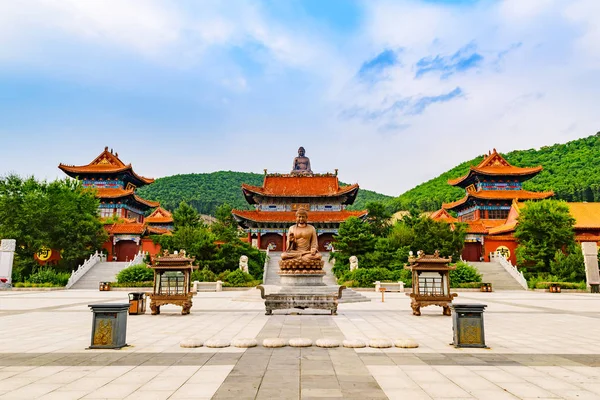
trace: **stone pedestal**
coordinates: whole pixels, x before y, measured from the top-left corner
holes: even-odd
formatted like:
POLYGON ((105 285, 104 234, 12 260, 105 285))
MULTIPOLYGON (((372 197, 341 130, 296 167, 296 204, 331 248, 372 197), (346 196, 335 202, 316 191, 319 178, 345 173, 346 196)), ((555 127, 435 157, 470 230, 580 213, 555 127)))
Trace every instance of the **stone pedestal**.
POLYGON ((3 239, 0 243, 0 288, 5 287, 10 287, 12 280, 12 271, 14 258, 14 254, 16 246, 16 240, 12 239, 3 239))
POLYGON ((280 281, 282 286, 300 287, 307 286, 326 286, 326 284, 322 281, 325 274, 323 271, 323 273, 307 274, 280 274, 280 281))

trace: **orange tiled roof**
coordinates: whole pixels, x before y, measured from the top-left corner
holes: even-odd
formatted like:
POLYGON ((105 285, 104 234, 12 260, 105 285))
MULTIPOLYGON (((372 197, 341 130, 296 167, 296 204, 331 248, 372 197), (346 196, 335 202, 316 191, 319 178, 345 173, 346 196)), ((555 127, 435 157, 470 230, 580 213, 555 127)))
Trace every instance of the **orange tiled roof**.
POLYGON ((134 196, 135 200, 141 203, 146 205, 151 208, 157 207, 161 204, 160 203, 156 201, 152 201, 144 199, 134 194, 134 196))
POLYGON ((491 229, 489 230, 489 234, 492 235, 497 235, 499 234, 512 232, 516 229, 517 221, 512 221, 491 229))
POLYGON ((575 220, 574 229, 600 229, 600 203, 596 202, 587 203, 579 202, 575 202, 571 203, 566 203, 568 206, 571 214, 575 220))
POLYGON ((156 208, 149 216, 145 218, 145 223, 156 224, 162 223, 163 224, 173 223, 173 218, 171 213, 161 207, 156 208))
POLYGON ((116 223, 105 227, 109 234, 137 234, 142 235, 147 227, 142 223, 116 223))
MULTIPOLYGON (((270 211, 248 210, 232 210, 232 213, 236 219, 247 220, 258 222, 272 222, 295 223, 296 220, 295 211, 270 211)), ((342 222, 351 217, 363 217, 367 215, 368 211, 366 210, 355 211, 345 210, 339 211, 310 211, 308 214, 308 223, 321 223, 342 222)))
POLYGON ((167 234, 172 234, 172 233, 169 229, 156 227, 149 225, 147 225, 147 232, 151 234, 160 234, 158 235, 167 234))
POLYGON ((468 178, 474 173, 485 175, 496 176, 515 175, 513 176, 534 175, 538 173, 543 169, 542 166, 521 168, 510 165, 494 148, 494 151, 489 155, 477 166, 470 166, 469 173, 459 178, 448 180, 448 184, 455 186, 466 180, 468 178))
POLYGON ((108 151, 108 147, 105 147, 105 150, 89 164, 80 166, 76 166, 63 164, 59 164, 59 169, 71 176, 99 173, 116 173, 128 171, 142 183, 147 184, 154 182, 154 179, 141 176, 136 174, 133 170, 131 164, 125 165, 118 157, 118 153, 114 154, 108 151))
POLYGON ((454 202, 441 204, 443 209, 451 209, 465 203, 471 197, 488 200, 509 200, 513 199, 518 200, 539 200, 548 198, 554 195, 554 191, 544 192, 535 192, 523 190, 482 190, 478 191, 467 191, 466 196, 459 200, 454 202))
POLYGON ((266 175, 262 187, 242 184, 242 190, 246 196, 253 194, 272 197, 332 197, 347 194, 355 196, 359 188, 358 184, 344 186, 340 186, 337 176, 332 174, 324 174, 322 175, 266 175))
POLYGON ((145 205, 150 208, 158 207, 161 203, 157 202, 144 199, 136 195, 133 189, 128 190, 119 188, 89 188, 97 191, 95 196, 101 199, 114 199, 127 197, 132 196, 138 202, 145 205))
POLYGON ((486 234, 488 233, 488 229, 486 228, 481 220, 475 220, 477 221, 472 221, 464 222, 468 225, 467 229, 467 233, 474 234, 486 234))
POLYGON ((462 222, 468 224, 467 233, 478 234, 486 234, 496 227, 503 225, 506 221, 503 219, 478 219, 480 220, 462 222))
POLYGON ((441 209, 431 213, 428 215, 430 219, 444 221, 446 222, 453 223, 458 221, 458 219, 449 214, 445 209, 441 209))
POLYGON ((133 189, 128 190, 120 188, 89 188, 95 190, 96 190, 96 197, 101 198, 119 198, 129 196, 135 194, 133 189))
MULTIPOLYGON (((569 208, 571 214, 575 220, 574 228, 575 230, 596 229, 600 229, 600 203, 596 202, 587 203, 583 202, 567 202, 566 204, 569 208)), ((513 232, 516 228, 518 221, 515 219, 511 221, 508 221, 503 225, 493 229, 490 229, 489 233, 495 235, 505 233, 513 232)), ((513 209, 517 212, 517 216, 521 208, 526 207, 526 203, 522 202, 513 203, 513 209)))

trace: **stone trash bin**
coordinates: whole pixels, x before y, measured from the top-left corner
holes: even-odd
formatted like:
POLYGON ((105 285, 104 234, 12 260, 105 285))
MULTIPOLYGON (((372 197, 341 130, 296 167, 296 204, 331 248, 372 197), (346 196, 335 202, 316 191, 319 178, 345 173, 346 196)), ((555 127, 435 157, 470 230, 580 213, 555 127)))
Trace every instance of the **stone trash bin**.
POLYGON ((128 294, 129 300, 129 315, 145 314, 146 310, 146 293, 142 292, 134 292, 128 294))
POLYGON ((484 324, 483 314, 484 308, 488 305, 480 304, 453 304, 449 306, 455 311, 452 313, 453 321, 453 345, 458 348, 464 347, 479 348, 487 348, 485 343, 484 324))
POLYGON ((127 312, 130 306, 129 303, 120 303, 116 304, 104 304, 88 305, 93 313, 93 319, 90 349, 119 349, 127 345, 126 340, 127 312))

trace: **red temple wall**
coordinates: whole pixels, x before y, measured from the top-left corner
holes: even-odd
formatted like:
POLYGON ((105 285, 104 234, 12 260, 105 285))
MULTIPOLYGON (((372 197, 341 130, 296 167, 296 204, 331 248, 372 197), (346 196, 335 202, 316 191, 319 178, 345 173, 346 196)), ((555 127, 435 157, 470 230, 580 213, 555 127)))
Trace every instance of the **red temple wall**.
POLYGON ((489 262, 490 260, 489 254, 496 252, 498 248, 502 246, 508 248, 510 254, 509 258, 508 258, 513 265, 516 265, 516 248, 518 243, 514 237, 510 236, 486 236, 484 240, 484 258, 486 262, 489 262))
POLYGON ((161 246, 159 244, 155 244, 151 239, 147 238, 143 238, 141 241, 141 248, 142 252, 147 253, 148 253, 153 259, 155 255, 160 255, 162 252, 161 246))
POLYGON ((109 239, 108 239, 103 243, 102 248, 107 254, 107 261, 113 261, 113 251, 112 253, 113 246, 112 239, 110 236, 109 239))

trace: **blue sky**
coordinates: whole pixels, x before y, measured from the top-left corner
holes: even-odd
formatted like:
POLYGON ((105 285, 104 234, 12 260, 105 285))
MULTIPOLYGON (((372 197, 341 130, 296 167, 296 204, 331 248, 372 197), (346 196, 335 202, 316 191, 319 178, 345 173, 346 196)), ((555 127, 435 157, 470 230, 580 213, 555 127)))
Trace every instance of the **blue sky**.
POLYGON ((57 168, 58 163, 86 164, 109 145, 140 174, 156 178, 172 174, 223 170, 287 172, 299 146, 304 146, 315 171, 326 172, 338 168, 341 180, 394 196, 494 147, 503 152, 564 142, 600 131, 600 114, 597 110, 600 69, 600 2, 595 0, 367 1, 338 0, 252 1, 127 1, 29 0, 0 4, 0 174, 15 173, 49 179, 64 176, 57 168))

